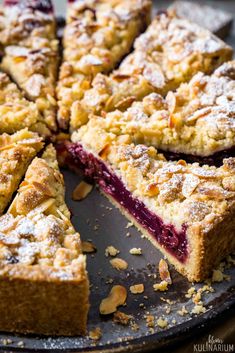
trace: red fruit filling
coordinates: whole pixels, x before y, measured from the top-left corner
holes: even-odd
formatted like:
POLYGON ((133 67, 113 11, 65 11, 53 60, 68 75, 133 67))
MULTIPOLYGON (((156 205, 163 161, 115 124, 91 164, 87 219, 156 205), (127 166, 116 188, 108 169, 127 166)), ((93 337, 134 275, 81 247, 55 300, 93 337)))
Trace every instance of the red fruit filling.
POLYGON ((143 202, 133 197, 131 193, 126 188, 121 179, 108 168, 100 159, 96 158, 93 154, 86 151, 80 144, 72 143, 61 144, 57 149, 60 157, 64 157, 65 163, 73 169, 81 170, 85 177, 91 181, 96 182, 103 191, 110 196, 123 207, 128 211, 131 216, 135 218, 142 227, 147 230, 150 235, 164 248, 181 262, 183 263, 186 261, 188 253, 188 247, 186 235, 187 226, 183 224, 181 231, 177 231, 173 225, 164 223, 161 218, 149 210, 143 202))

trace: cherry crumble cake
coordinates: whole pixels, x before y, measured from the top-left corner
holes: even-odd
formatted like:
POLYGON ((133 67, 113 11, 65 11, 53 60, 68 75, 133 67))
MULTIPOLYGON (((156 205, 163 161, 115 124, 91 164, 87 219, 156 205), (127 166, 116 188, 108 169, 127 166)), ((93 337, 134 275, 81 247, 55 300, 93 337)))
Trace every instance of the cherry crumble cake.
POLYGON ((206 278, 221 259, 235 249, 235 158, 230 156, 235 140, 234 110, 235 68, 231 48, 208 31, 188 21, 166 12, 159 14, 142 34, 150 20, 151 1, 147 0, 81 0, 69 1, 66 26, 63 40, 64 52, 57 87, 56 83, 59 55, 53 6, 50 0, 5 0, 0 12, 0 41, 2 52, 0 79, 0 314, 0 330, 51 335, 70 335, 85 334, 89 301, 89 286, 85 258, 82 254, 80 237, 71 224, 71 216, 64 199, 64 180, 59 170, 54 147, 47 143, 57 129, 56 114, 59 128, 65 129, 70 125, 72 133, 71 140, 62 142, 57 149, 60 161, 80 172, 91 181, 97 183, 100 189, 170 261, 177 269, 191 281, 200 281, 206 278), (191 154, 201 158, 228 150, 228 156, 219 167, 187 162, 187 157, 191 154), (184 153, 185 160, 169 161, 158 150, 184 153), (134 51, 130 53, 134 41, 134 51))
POLYGON ((125 58, 120 67, 109 76, 99 74, 93 80, 91 89, 86 91, 82 100, 74 103, 71 109, 71 126, 73 130, 86 122, 90 113, 99 114, 103 111, 124 110, 130 106, 133 101, 140 100, 145 96, 153 92, 164 95, 170 90, 177 88, 181 83, 189 81, 196 72, 201 71, 209 74, 217 67, 224 62, 232 59, 232 49, 227 45, 208 31, 184 19, 177 18, 173 13, 166 14, 164 13, 157 16, 150 25, 145 33, 136 39, 134 46, 135 51, 125 58))

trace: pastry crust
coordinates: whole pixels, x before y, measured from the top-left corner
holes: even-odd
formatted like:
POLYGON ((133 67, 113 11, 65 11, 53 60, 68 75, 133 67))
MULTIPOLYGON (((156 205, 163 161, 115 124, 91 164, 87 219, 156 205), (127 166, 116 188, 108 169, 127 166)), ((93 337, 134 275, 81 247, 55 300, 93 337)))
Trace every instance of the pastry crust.
POLYGON ((88 308, 89 283, 87 278, 85 258, 82 254, 80 236, 74 229, 70 221, 70 215, 64 200, 64 185, 63 178, 58 169, 54 148, 50 144, 41 158, 35 158, 30 166, 15 198, 7 214, 0 218, 1 235, 0 278, 0 330, 27 333, 33 333, 49 335, 72 335, 85 334, 88 308))
MULTIPOLYGON (((55 20, 53 12, 45 13, 43 9, 37 8, 37 1, 34 2, 35 6, 26 1, 25 2, 17 1, 12 5, 8 5, 7 0, 0 17, 0 42, 4 48, 4 53, 1 65, 3 70, 10 74, 20 88, 22 88, 29 99, 35 102, 48 127, 53 130, 56 130, 56 111, 55 88, 58 64, 58 40, 56 39, 55 20)), ((46 0, 45 4, 51 4, 50 0, 46 0)))
POLYGON ((29 165, 31 161, 42 148, 43 146, 42 138, 36 133, 31 132, 26 129, 24 129, 12 135, 4 134, 0 136, 0 215, 2 214, 6 207, 9 203, 13 194, 16 190, 29 165))
POLYGON ((69 123, 70 115, 70 110, 73 102, 82 98, 86 90, 90 88, 92 78, 99 72, 110 72, 130 50, 134 40, 146 27, 149 21, 151 5, 150 0, 132 0, 128 1, 120 0, 114 0, 82 1, 78 0, 70 4, 67 15, 67 21, 63 41, 64 44, 63 63, 60 70, 60 77, 57 89, 58 103, 59 107, 58 116, 58 120, 60 127, 67 128, 69 123))
MULTIPOLYGON (((152 147, 131 144, 131 138, 126 135, 117 136, 113 133, 105 131, 94 123, 84 126, 77 132, 73 134, 72 139, 74 143, 81 144, 83 149, 105 164, 109 171, 119 178, 133 198, 144 205, 147 209, 161 219, 164 224, 164 229, 176 229, 178 233, 186 231, 187 249, 188 253, 186 261, 180 261, 177 257, 173 256, 166 246, 162 246, 153 236, 147 227, 144 227, 144 233, 169 259, 175 266, 178 271, 192 281, 200 281, 206 278, 220 260, 234 250, 235 246, 234 236, 235 226, 234 218, 235 208, 235 158, 225 159, 223 164, 220 168, 205 166, 200 167, 197 163, 188 164, 184 161, 168 162, 152 147), (220 247, 214 246, 211 252, 211 244, 215 241, 221 243, 220 247)), ((103 183, 99 171, 99 167, 95 167, 94 172, 94 177, 98 182, 101 188, 116 205, 115 196, 115 187, 112 183, 112 178, 106 179, 103 183)), ((141 220, 133 216, 130 211, 123 206, 123 202, 118 202, 118 208, 131 219, 135 218, 135 223, 142 232, 141 220)), ((83 154, 77 156, 75 151, 73 158, 81 158, 80 163, 85 164, 83 154)), ((94 170, 88 166, 88 176, 94 170)))
POLYGON ((142 102, 134 102, 131 107, 124 112, 118 110, 108 113, 103 117, 91 119, 88 124, 100 126, 107 131, 113 132, 118 135, 128 134, 134 143, 143 143, 150 146, 153 145, 163 151, 167 151, 186 154, 195 155, 201 157, 210 156, 217 152, 228 150, 235 147, 235 108, 234 104, 235 96, 235 61, 225 63, 221 66, 210 76, 200 73, 196 74, 189 83, 182 84, 176 92, 169 91, 165 99, 157 93, 153 93, 144 98, 142 102))
POLYGON ((141 100, 147 95, 153 92, 162 95, 166 95, 168 91, 176 89, 182 82, 187 82, 199 71, 208 74, 224 62, 232 59, 232 48, 230 47, 207 30, 202 28, 195 24, 183 19, 177 18, 173 13, 169 12, 157 16, 150 25, 145 33, 136 39, 134 46, 135 50, 123 60, 118 70, 114 71, 110 76, 100 74, 96 76, 92 83, 92 88, 86 91, 82 100, 74 103, 71 110, 71 127, 74 129, 87 122, 90 113, 100 115, 102 111, 108 112, 117 109, 125 111, 133 102, 141 100))
POLYGON ((0 133, 7 133, 11 134, 21 129, 28 128, 32 131, 36 131, 42 136, 46 137, 50 137, 51 133, 46 124, 35 103, 26 99, 21 91, 16 84, 12 82, 10 78, 7 74, 0 72, 0 133))

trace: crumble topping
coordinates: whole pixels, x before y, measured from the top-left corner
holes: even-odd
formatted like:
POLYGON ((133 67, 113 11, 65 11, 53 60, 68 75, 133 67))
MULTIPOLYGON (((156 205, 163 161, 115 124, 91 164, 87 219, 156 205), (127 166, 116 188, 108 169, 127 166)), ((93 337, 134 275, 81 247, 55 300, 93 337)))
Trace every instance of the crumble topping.
MULTIPOLYGON (((161 97, 158 93, 153 93, 147 96, 140 102, 134 102, 131 107, 124 112, 118 110, 106 114, 105 118, 97 118, 97 122, 101 124, 104 129, 117 135, 128 135, 134 143, 142 143, 159 148, 166 151, 177 152, 202 156, 212 155, 216 152, 234 147, 235 135, 235 107, 234 103, 235 95, 235 60, 223 65, 210 76, 204 74, 200 72, 195 75, 189 83, 182 84, 175 93, 169 92, 165 98, 161 97)), ((197 175, 195 172, 195 176, 188 180, 188 186, 184 191, 186 194, 192 192, 198 183, 197 175)), ((228 180, 223 183, 234 185, 233 180, 228 180)))
MULTIPOLYGON (((168 91, 176 89, 181 83, 189 81, 197 72, 201 71, 208 74, 225 61, 232 59, 232 49, 208 31, 191 22, 177 17, 171 12, 158 15, 152 22, 145 33, 136 39, 134 46, 135 51, 125 58, 118 69, 109 76, 98 74, 91 83, 90 89, 86 90, 83 99, 79 98, 80 102, 76 102, 72 107, 71 112, 71 127, 75 129, 87 122, 90 113, 98 115, 101 115, 103 111, 108 112, 118 109, 124 112, 135 101, 139 101, 149 94, 154 92, 156 95, 156 104, 159 104, 159 108, 165 105, 165 101, 159 95, 165 95, 168 91)), ((145 114, 137 111, 136 114, 136 119, 144 120, 145 114)), ((170 100, 170 94, 167 99, 172 101, 168 103, 174 106, 174 97, 170 100)), ((149 103, 150 108, 151 110, 151 101, 149 103)))
POLYGON ((25 92, 27 97, 35 102, 38 109, 44 120, 50 129, 56 130, 55 113, 56 103, 54 85, 55 87, 58 56, 58 41, 56 37, 55 19, 53 13, 46 13, 27 4, 22 9, 21 5, 17 3, 11 6, 5 5, 0 15, 0 41, 4 48, 4 55, 2 60, 1 67, 12 76, 17 83, 25 92))
POLYGON ((142 255, 142 249, 140 248, 133 248, 131 249, 130 249, 129 253, 133 255, 142 255))
POLYGON ((75 111, 78 102, 83 96, 85 91, 90 88, 92 78, 99 72, 110 72, 122 58, 130 50, 134 40, 145 28, 148 22, 151 5, 148 0, 144 0, 118 1, 112 0, 107 2, 95 1, 90 2, 86 1, 81 4, 77 1, 69 5, 67 16, 67 21, 64 34, 63 42, 64 44, 63 63, 60 70, 60 77, 57 89, 59 104, 59 111, 58 116, 59 124, 63 127, 67 127, 70 117, 70 109, 73 102, 75 111))
POLYGON ((126 142, 127 140, 123 143, 119 136, 111 132, 107 132, 103 127, 102 119, 90 119, 88 124, 82 127, 72 135, 72 141, 82 143, 85 148, 99 158, 103 159, 108 167, 121 179, 125 186, 132 194, 135 197, 142 201, 153 213, 158 215, 178 229, 182 229, 183 224, 200 226, 201 231, 208 231, 219 220, 218 216, 225 215, 229 213, 234 204, 235 194, 233 184, 227 182, 228 178, 234 180, 234 157, 224 159, 222 167, 206 166, 199 166, 198 163, 189 164, 181 160, 177 162, 167 162, 162 155, 158 153, 156 149, 142 145, 136 145, 126 142), (105 148, 105 155, 101 156, 105 148))
POLYGON ((36 133, 31 132, 26 129, 24 129, 12 135, 4 134, 0 135, 0 213, 1 215, 7 205, 10 201, 13 194, 16 190, 21 179, 26 171, 29 164, 38 152, 42 149, 43 145, 42 138, 36 133))
POLYGON ((144 284, 136 284, 131 286, 130 287, 130 292, 133 294, 142 294, 144 291, 144 284))
POLYGON ((115 257, 118 253, 119 255, 120 251, 114 247, 112 246, 108 246, 105 250, 105 255, 106 257, 110 256, 115 257))

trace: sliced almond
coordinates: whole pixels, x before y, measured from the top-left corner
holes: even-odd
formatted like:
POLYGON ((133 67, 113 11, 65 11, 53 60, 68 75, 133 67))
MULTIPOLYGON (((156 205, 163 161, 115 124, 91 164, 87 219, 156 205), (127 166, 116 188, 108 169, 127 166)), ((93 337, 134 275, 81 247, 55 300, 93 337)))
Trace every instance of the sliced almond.
POLYGON ((127 294, 126 288, 120 285, 117 285, 113 286, 107 298, 103 299, 100 305, 99 311, 100 309, 100 314, 105 315, 111 314, 115 312, 116 312, 118 306, 122 305, 126 302, 127 294))
POLYGON ((110 265, 111 263, 112 267, 118 270, 126 270, 128 267, 128 263, 124 260, 120 258, 114 258, 110 260, 110 265))
POLYGON ((75 201, 80 201, 86 198, 91 191, 92 191, 93 187, 93 185, 89 184, 84 181, 81 181, 76 187, 73 192, 72 195, 72 199, 75 201))
POLYGON ((166 281, 167 283, 171 284, 172 282, 167 262, 163 259, 162 258, 159 262, 159 271, 160 277, 162 281, 166 281))
POLYGON ((83 241, 82 244, 82 249, 83 253, 93 253, 97 251, 97 250, 96 246, 92 243, 91 242, 83 241))
POLYGON ((144 285, 142 284, 138 284, 130 286, 130 290, 132 294, 140 294, 144 292, 144 285))

